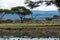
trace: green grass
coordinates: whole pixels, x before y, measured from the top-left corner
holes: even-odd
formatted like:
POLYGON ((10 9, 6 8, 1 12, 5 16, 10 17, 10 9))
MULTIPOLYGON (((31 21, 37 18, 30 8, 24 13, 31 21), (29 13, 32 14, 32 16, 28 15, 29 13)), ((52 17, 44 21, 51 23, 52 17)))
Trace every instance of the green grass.
POLYGON ((6 23, 4 24, 0 24, 0 28, 60 28, 60 25, 58 24, 45 24, 33 23, 14 23, 16 24, 10 23, 6 23))

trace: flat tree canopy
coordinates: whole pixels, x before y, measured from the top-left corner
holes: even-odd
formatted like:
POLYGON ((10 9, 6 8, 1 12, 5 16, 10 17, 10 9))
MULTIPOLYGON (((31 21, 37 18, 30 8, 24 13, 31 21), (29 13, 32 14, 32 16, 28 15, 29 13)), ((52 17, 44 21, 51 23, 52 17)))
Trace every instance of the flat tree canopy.
POLYGON ((20 16, 21 22, 22 24, 23 21, 23 17, 27 15, 32 14, 32 12, 28 9, 27 9, 24 7, 23 7, 17 6, 19 7, 14 7, 11 9, 14 13, 18 14, 19 18, 20 16))
POLYGON ((30 10, 25 8, 26 7, 22 7, 18 6, 19 7, 14 7, 10 10, 12 10, 16 13, 22 15, 27 15, 31 14, 31 11, 30 10))

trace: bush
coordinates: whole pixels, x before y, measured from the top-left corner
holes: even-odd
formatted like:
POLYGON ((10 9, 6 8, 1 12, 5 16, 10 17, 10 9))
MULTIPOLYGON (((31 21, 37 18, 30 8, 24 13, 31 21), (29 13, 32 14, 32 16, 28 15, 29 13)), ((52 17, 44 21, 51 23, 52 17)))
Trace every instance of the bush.
POLYGON ((14 21, 12 19, 8 19, 4 22, 8 23, 12 23, 14 21))
POLYGON ((19 23, 20 21, 21 20, 17 19, 16 18, 15 23, 19 23))
POLYGON ((32 20, 32 18, 25 18, 24 21, 27 22, 31 22, 32 20))
POLYGON ((0 23, 3 23, 3 20, 0 19, 0 23))

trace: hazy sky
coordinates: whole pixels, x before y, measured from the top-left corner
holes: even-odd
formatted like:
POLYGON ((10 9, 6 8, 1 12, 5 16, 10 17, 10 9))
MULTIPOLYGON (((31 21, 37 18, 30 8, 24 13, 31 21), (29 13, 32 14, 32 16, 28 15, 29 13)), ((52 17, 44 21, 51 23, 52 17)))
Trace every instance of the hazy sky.
MULTIPOLYGON (((1 0, 0 3, 0 8, 4 8, 2 9, 6 8, 9 9, 16 6, 25 6, 26 8, 26 5, 24 3, 25 0, 1 0)), ((33 9, 34 10, 39 10, 50 11, 55 10, 53 11, 57 10, 57 8, 54 4, 49 6, 47 6, 43 3, 44 4, 38 7, 33 9)), ((33 1, 34 1, 35 0, 33 0, 33 1)))

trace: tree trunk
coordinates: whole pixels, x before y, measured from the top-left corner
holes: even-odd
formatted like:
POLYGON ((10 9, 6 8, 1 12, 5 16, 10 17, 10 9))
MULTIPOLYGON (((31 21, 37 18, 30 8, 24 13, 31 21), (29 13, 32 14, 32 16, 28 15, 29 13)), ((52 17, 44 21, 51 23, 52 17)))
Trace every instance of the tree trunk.
POLYGON ((4 14, 1 14, 0 19, 1 21, 4 16, 5 16, 5 12, 4 14))
POLYGON ((20 22, 23 23, 23 16, 19 14, 18 14, 20 18, 20 22))
POLYGON ((32 22, 31 20, 32 24, 34 20, 33 19, 33 14, 31 14, 32 22))
POLYGON ((20 17, 21 21, 22 24, 23 22, 23 17, 20 17))

